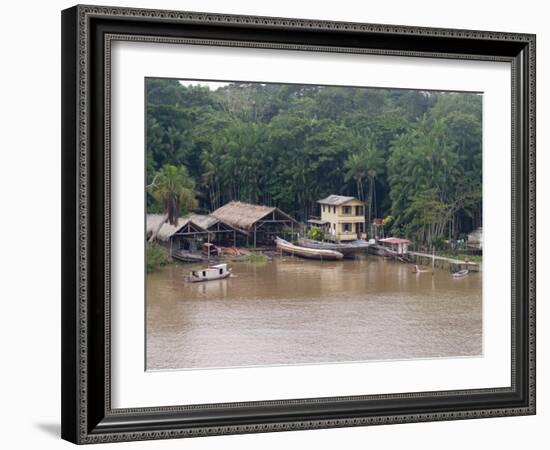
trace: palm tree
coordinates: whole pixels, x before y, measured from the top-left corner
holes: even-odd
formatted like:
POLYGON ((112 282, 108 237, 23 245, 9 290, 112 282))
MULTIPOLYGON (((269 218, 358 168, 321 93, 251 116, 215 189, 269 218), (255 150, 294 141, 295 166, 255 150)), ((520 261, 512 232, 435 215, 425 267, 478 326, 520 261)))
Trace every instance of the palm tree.
POLYGON ((376 178, 384 169, 385 161, 380 151, 373 143, 369 143, 365 149, 363 157, 364 162, 367 168, 367 177, 369 180, 369 194, 368 217, 368 223, 371 223, 372 213, 376 216, 377 212, 376 207, 376 178))
POLYGON ((364 201, 364 194, 363 181, 367 175, 367 169, 363 151, 357 153, 352 153, 344 163, 344 167, 346 170, 345 181, 355 180, 356 184, 357 194, 359 200, 364 201))
POLYGON ((198 205, 195 196, 195 182, 189 175, 185 165, 177 166, 166 164, 156 173, 153 183, 147 187, 155 199, 164 209, 168 222, 172 225, 176 226, 180 213, 180 209, 182 206, 188 209, 194 208, 198 205))
POLYGON ((364 193, 363 181, 366 177, 369 181, 368 210, 368 221, 370 224, 373 211, 376 215, 376 177, 383 171, 385 162, 382 154, 371 138, 365 135, 356 132, 351 135, 349 143, 352 152, 344 164, 346 171, 345 180, 348 181, 354 179, 356 183, 358 198, 362 201, 366 200, 364 193))

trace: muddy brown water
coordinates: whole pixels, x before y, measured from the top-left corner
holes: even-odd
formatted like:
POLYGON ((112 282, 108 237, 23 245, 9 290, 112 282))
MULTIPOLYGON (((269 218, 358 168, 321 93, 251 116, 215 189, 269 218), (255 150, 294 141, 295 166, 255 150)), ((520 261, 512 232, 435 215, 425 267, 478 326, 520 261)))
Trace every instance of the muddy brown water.
POLYGON ((463 278, 453 280, 448 271, 436 269, 436 273, 411 274, 411 266, 371 256, 365 259, 328 262, 306 260, 290 257, 276 258, 266 263, 230 263, 235 278, 188 284, 183 278, 193 269, 201 266, 180 264, 167 266, 147 276, 146 361, 148 370, 180 369, 322 363, 398 359, 475 356, 482 354, 482 312, 481 273, 471 273, 463 278))

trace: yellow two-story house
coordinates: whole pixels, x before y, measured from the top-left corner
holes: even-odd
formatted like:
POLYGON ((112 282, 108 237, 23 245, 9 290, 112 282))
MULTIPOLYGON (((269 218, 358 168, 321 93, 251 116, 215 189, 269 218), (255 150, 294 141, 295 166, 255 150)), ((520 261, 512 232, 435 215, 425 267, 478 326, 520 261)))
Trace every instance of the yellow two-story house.
POLYGON ((335 195, 331 195, 317 202, 320 204, 321 221, 324 226, 327 239, 338 242, 343 241, 348 241, 366 238, 365 229, 365 202, 361 201, 354 197, 335 195))

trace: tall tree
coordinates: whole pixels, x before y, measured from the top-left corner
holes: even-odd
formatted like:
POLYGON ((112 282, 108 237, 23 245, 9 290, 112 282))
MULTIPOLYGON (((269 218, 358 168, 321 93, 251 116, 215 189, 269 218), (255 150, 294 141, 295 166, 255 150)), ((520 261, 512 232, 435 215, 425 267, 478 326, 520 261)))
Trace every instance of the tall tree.
POLYGON ((195 194, 195 182, 189 175, 185 166, 176 166, 167 164, 154 175, 152 183, 148 187, 153 197, 163 208, 169 223, 175 226, 180 215, 180 209, 184 208, 185 210, 195 208, 197 205, 195 194))

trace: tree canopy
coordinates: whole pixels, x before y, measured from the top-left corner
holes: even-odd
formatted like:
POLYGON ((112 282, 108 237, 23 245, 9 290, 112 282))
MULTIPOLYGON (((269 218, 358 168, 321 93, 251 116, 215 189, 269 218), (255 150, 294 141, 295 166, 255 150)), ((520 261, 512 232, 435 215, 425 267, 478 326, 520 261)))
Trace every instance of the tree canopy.
POLYGON ((148 210, 175 213, 174 207, 206 212, 211 211, 232 200, 277 206, 301 221, 319 213, 316 201, 331 194, 355 196, 367 202, 367 220, 391 216, 392 232, 423 242, 430 242, 443 236, 454 238, 481 225, 481 94, 392 89, 249 83, 230 83, 215 90, 168 79, 146 79, 147 184, 159 185, 170 174, 177 182, 177 193, 169 200, 160 188, 148 189, 148 210))

